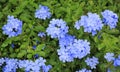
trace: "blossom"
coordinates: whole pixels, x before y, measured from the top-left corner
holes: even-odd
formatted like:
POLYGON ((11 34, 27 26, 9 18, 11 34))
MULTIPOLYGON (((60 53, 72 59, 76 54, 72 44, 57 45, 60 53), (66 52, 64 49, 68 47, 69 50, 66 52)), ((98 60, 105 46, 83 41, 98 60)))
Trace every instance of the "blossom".
POLYGON ((90 58, 89 57, 84 61, 88 64, 87 65, 91 67, 91 69, 96 68, 96 66, 99 62, 98 63, 98 58, 97 58, 93 56, 94 57, 90 58))
POLYGON ((13 48, 16 46, 12 43, 11 46, 13 48))
POLYGON ((51 65, 45 66, 47 65, 43 65, 42 68, 43 72, 47 72, 53 67, 51 65))
POLYGON ((68 48, 61 48, 57 50, 59 57, 60 61, 65 62, 71 62, 75 59, 74 58, 70 52, 68 48))
POLYGON ((114 53, 106 53, 107 54, 103 57, 109 62, 112 61, 116 58, 114 58, 114 53))
POLYGON ((78 31, 82 25, 84 29, 84 32, 92 33, 93 36, 98 33, 96 32, 99 31, 102 29, 103 25, 101 20, 99 16, 100 15, 98 15, 95 13, 89 13, 91 12, 87 13, 88 16, 83 15, 85 16, 81 16, 81 19, 75 22, 74 28, 75 27, 78 31))
POLYGON ((5 58, 5 63, 7 64, 3 67, 2 71, 3 69, 3 72, 16 72, 16 69, 19 67, 17 66, 18 60, 16 59, 11 59, 5 58))
POLYGON ((104 24, 110 26, 110 29, 115 28, 117 24, 118 20, 118 18, 117 14, 109 10, 104 10, 106 11, 102 12, 101 13, 103 17, 103 20, 104 24))
POLYGON ((43 37, 46 36, 44 32, 39 32, 38 35, 39 37, 43 37))
POLYGON ((34 57, 36 59, 40 56, 37 54, 35 54, 34 57))
POLYGON ((4 72, 16 72, 16 69, 20 68, 25 69, 25 72, 37 72, 44 71, 42 72, 47 72, 53 67, 50 65, 45 65, 46 60, 41 57, 40 57, 34 61, 30 60, 21 60, 15 59, 5 58, 1 58, 0 61, 0 67, 3 63, 5 66, 1 66, 3 67, 2 70, 4 72))
POLYGON ((3 63, 4 65, 5 60, 6 59, 2 58, 0 60, 0 65, 1 67, 3 63))
POLYGON ((33 49, 35 50, 36 49, 36 45, 33 45, 32 48, 33 49))
POLYGON ((49 8, 46 6, 39 5, 39 7, 35 12, 35 17, 41 19, 45 20, 50 18, 51 17, 51 13, 49 8))
POLYGON ((42 71, 41 67, 45 65, 46 60, 41 57, 37 59, 36 58, 35 62, 30 60, 19 60, 19 65, 18 63, 19 67, 20 68, 24 68, 26 72, 27 71, 40 72, 41 69, 42 71))
POLYGON ((88 54, 90 54, 90 43, 86 40, 82 40, 78 39, 80 40, 75 39, 73 44, 72 51, 75 47, 76 51, 75 49, 76 52, 73 54, 75 54, 75 58, 79 58, 80 59, 84 57, 88 54))
POLYGON ((59 45, 61 48, 64 47, 68 46, 73 43, 73 42, 75 38, 75 36, 72 36, 68 34, 67 33, 64 37, 60 38, 59 39, 59 45))
POLYGON ((52 19, 50 22, 50 23, 47 29, 46 30, 47 34, 51 36, 51 38, 58 38, 66 36, 65 35, 68 31, 68 26, 66 26, 66 22, 61 19, 52 19))
POLYGON ((109 69, 108 67, 107 72, 111 72, 110 67, 109 69))
POLYGON ((6 24, 2 27, 3 33, 4 34, 9 35, 7 36, 11 37, 17 36, 22 33, 22 21, 21 21, 16 18, 13 17, 15 16, 8 16, 7 24, 6 24))
POLYGON ((86 70, 88 69, 84 68, 78 71, 75 72, 93 72, 90 70, 86 70))
MULTIPOLYGON (((57 50, 59 57, 60 61, 65 62, 70 62, 74 60, 74 58, 79 58, 80 59, 84 57, 88 54, 90 53, 90 45, 89 47, 90 43, 88 42, 86 41, 88 40, 82 40, 78 39, 80 40, 74 39, 73 42, 70 43, 70 44, 63 46, 59 47, 61 48, 57 50)), ((61 42, 61 44, 62 44, 62 43, 61 42)), ((63 43, 63 45, 64 45, 64 44, 63 43)))
POLYGON ((120 66, 120 56, 119 54, 118 58, 115 59, 113 65, 116 66, 120 66))

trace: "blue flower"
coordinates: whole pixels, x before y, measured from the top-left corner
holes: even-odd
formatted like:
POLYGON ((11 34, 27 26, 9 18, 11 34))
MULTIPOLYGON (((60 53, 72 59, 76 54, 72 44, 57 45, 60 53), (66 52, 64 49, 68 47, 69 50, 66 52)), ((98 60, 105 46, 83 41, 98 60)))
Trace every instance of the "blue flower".
POLYGON ((39 32, 38 35, 39 37, 43 37, 46 36, 44 32, 39 32))
POLYGON ((75 39, 73 45, 71 52, 74 48, 76 52, 74 53, 74 51, 72 52, 75 54, 75 58, 79 58, 80 59, 84 57, 88 54, 90 54, 90 43, 86 40, 82 40, 78 39, 80 40, 75 39))
POLYGON ((81 70, 75 72, 93 72, 90 70, 86 70, 88 69, 84 68, 81 70))
POLYGON ((45 64, 43 67, 42 65, 42 68, 43 72, 47 72, 53 67, 50 65, 46 66, 45 64))
POLYGON ((3 63, 4 65, 5 60, 6 59, 2 58, 0 60, 0 65, 1 67, 3 63))
POLYGON ((36 59, 40 56, 37 54, 35 54, 34 57, 36 59))
POLYGON ((107 54, 103 57, 109 62, 112 61, 116 58, 114 58, 114 53, 106 53, 107 54))
POLYGON ((36 45, 34 45, 31 47, 35 50, 36 49, 36 45))
POLYGON ((106 11, 102 12, 101 13, 103 17, 103 20, 104 24, 110 26, 110 29, 115 28, 117 24, 118 20, 118 18, 117 14, 109 10, 104 10, 106 11))
POLYGON ((88 64, 87 65, 91 67, 91 69, 95 69, 97 64, 99 63, 98 60, 99 59, 93 56, 92 58, 88 58, 84 61, 88 64))
POLYGON ((111 72, 110 67, 109 69, 108 67, 107 72, 111 72))
POLYGON ((5 58, 6 65, 4 66, 2 70, 4 71, 2 72, 16 72, 16 69, 19 67, 17 66, 18 60, 16 59, 11 59, 5 58))
POLYGON ((114 64, 112 65, 116 66, 120 66, 120 54, 117 59, 116 57, 115 61, 114 59, 114 64))
POLYGON ((65 36, 65 35, 68 31, 68 26, 66 26, 66 22, 61 19, 52 19, 52 22, 51 20, 49 26, 46 30, 47 34, 51 36, 51 38, 61 38, 65 36))
POLYGON ((8 16, 7 24, 2 27, 3 33, 9 36, 10 37, 18 36, 18 35, 22 33, 22 21, 21 21, 16 18, 13 17, 15 16, 8 16))
POLYGON ((46 60, 41 57, 37 59, 36 58, 35 62, 28 60, 19 60, 18 66, 20 67, 18 68, 24 68, 26 72, 27 71, 40 72, 41 69, 42 71, 41 67, 44 66, 45 66, 45 64, 46 60))
POLYGON ((57 50, 59 57, 60 61, 65 62, 71 62, 75 59, 74 58, 70 52, 69 49, 65 48, 61 48, 57 50))
POLYGON ((46 6, 39 5, 39 7, 36 11, 35 13, 35 17, 41 19, 45 20, 50 18, 51 17, 51 13, 48 7, 46 6))
POLYGON ((84 29, 84 32, 92 33, 93 36, 98 33, 96 32, 99 31, 102 29, 103 25, 101 20, 99 16, 100 15, 98 15, 95 13, 89 13, 87 14, 88 16, 83 15, 85 16, 81 16, 81 19, 77 21, 76 22, 74 27, 78 30, 78 28, 79 30, 82 25, 84 29))
POLYGON ((14 48, 16 46, 13 44, 11 44, 11 47, 14 48))
MULTIPOLYGON (((63 44, 63 46, 61 44, 60 49, 57 50, 59 56, 60 61, 62 61, 62 62, 70 62, 74 60, 74 58, 79 58, 80 59, 86 56, 85 56, 90 53, 90 46, 89 46, 90 44, 89 42, 87 42, 87 40, 77 40, 77 39, 74 39, 73 42, 70 42, 70 44, 66 45, 63 44)), ((65 44, 67 44, 66 42, 65 44)), ((62 44, 62 43, 61 43, 62 44)))
POLYGON ((45 65, 46 60, 41 57, 40 57, 34 61, 30 60, 19 60, 15 59, 3 58, 0 59, 0 65, 1 67, 4 63, 5 66, 3 66, 2 71, 5 72, 16 72, 16 69, 20 68, 25 69, 25 72, 32 72, 30 71, 34 72, 38 72, 43 71, 43 72, 47 72, 53 67, 50 65, 45 65))
POLYGON ((66 34, 65 37, 61 38, 59 38, 59 45, 62 49, 62 47, 66 47, 73 43, 73 42, 75 38, 75 36, 72 36, 68 34, 66 34))

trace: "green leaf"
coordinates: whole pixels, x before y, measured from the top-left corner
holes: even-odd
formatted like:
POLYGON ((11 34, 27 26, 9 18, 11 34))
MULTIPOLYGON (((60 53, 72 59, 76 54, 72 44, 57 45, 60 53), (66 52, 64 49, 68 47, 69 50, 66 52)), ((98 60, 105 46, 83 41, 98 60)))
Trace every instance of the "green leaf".
POLYGON ((41 51, 45 45, 46 44, 41 44, 37 46, 35 50, 36 51, 41 51))
POLYGON ((112 51, 118 48, 117 46, 117 42, 119 42, 118 38, 112 35, 105 33, 103 33, 102 36, 103 39, 101 41, 98 45, 98 49, 101 50, 102 48, 106 48, 106 51, 112 51))
POLYGON ((32 58, 32 54, 27 54, 27 58, 30 59, 32 58))
POLYGON ((38 54, 40 56, 45 57, 45 52, 43 51, 36 51, 35 54, 38 54))
POLYGON ((27 54, 26 50, 22 50, 18 53, 17 57, 20 58, 21 58, 27 54))

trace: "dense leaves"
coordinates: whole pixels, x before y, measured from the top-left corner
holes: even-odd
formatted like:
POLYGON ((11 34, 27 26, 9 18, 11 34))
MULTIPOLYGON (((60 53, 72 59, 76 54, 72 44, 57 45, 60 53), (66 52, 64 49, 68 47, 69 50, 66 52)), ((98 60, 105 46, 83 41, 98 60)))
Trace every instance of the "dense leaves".
MULTIPOLYGON (((96 69, 91 70, 94 72, 104 72, 108 70, 108 68, 113 71, 116 70, 119 72, 120 67, 115 67, 104 59, 104 54, 105 56, 106 52, 110 52, 114 53, 116 58, 120 53, 120 24, 119 19, 115 29, 110 29, 109 26, 104 26, 101 31, 97 32, 96 36, 92 36, 92 34, 86 32, 85 33, 83 28, 82 27, 78 30, 74 29, 75 22, 79 20, 82 15, 87 15, 88 12, 97 13, 102 18, 101 12, 102 12, 107 9, 112 11, 118 15, 119 18, 120 16, 120 1, 118 0, 29 0, 0 0, 0 58, 5 57, 21 59, 24 59, 35 60, 35 55, 37 54, 42 57, 46 59, 46 64, 48 64, 52 65, 52 69, 49 71, 54 72, 73 72, 84 69, 85 68, 89 70, 91 68, 84 62, 87 57, 91 57, 94 56, 98 58, 100 64, 97 65, 96 69), (90 54, 85 57, 81 59, 74 59, 74 61, 65 63, 61 62, 57 53, 57 50, 60 49, 58 39, 54 39, 50 38, 50 36, 39 37, 38 34, 40 32, 45 32, 46 35, 46 30, 52 19, 53 18, 58 19, 62 19, 65 21, 67 26, 69 26, 69 34, 76 36, 77 39, 85 39, 89 41, 90 43, 91 50, 90 54), (9 37, 3 33, 2 27, 7 23, 7 15, 11 15, 23 21, 22 32, 21 34, 15 37, 9 37), (39 5, 43 5, 48 7, 49 8, 51 13, 51 17, 48 19, 44 20, 35 18, 35 12, 39 7, 39 5), (32 46, 36 46, 35 50, 32 46), (14 48, 13 46, 14 43, 14 48)), ((2 70, 1 67, 0 70, 2 70)))

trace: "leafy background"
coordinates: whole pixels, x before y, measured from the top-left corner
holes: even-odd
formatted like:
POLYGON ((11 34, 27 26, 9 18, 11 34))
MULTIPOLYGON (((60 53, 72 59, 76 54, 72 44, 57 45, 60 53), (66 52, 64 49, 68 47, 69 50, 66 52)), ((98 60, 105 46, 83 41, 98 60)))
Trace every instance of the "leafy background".
MULTIPOLYGON (((110 30, 108 26, 104 26, 104 27, 97 35, 93 37, 91 34, 85 33, 84 33, 82 28, 78 31, 73 27, 76 21, 80 19, 80 16, 85 15, 89 12, 91 12, 96 13, 100 15, 101 12, 107 9, 108 9, 116 13, 117 13, 118 17, 120 17, 120 1, 118 0, 0 0, 0 58, 5 57, 21 59, 26 59, 35 60, 34 55, 37 54, 40 56, 44 57, 47 61, 47 64, 51 64, 53 67, 51 70, 51 72, 73 72, 80 69, 85 68, 89 69, 89 67, 87 67, 84 61, 86 58, 86 57, 80 60, 79 59, 75 59, 74 62, 64 63, 61 62, 58 57, 57 53, 57 49, 59 49, 58 42, 58 40, 56 39, 52 39, 48 36, 41 38, 37 36, 38 32, 43 31, 41 32, 45 32, 50 20, 53 18, 61 18, 67 22, 67 24, 70 28, 69 30, 69 34, 77 36, 77 38, 82 39, 87 39, 91 44, 91 54, 87 56, 90 56, 88 57, 94 56, 98 57, 100 62, 98 66, 97 65, 97 69, 93 70, 93 72, 104 72, 106 71, 108 67, 113 68, 115 68, 110 64, 112 63, 107 63, 103 56, 107 52, 112 52, 116 54, 116 57, 119 53, 120 55, 120 22, 118 22, 117 27, 114 29, 110 30), (8 36, 4 35, 2 32, 2 27, 5 23, 6 25, 7 17, 8 15, 12 15, 19 19, 23 21, 24 24, 23 25, 22 34, 16 37, 8 38, 8 36), (51 19, 43 20, 38 19, 34 17, 35 10, 37 9, 40 4, 43 5, 47 6, 49 7, 52 14, 52 15, 51 19), (38 47, 35 50, 31 47, 35 45, 38 47), (13 48, 12 49, 11 44, 15 44, 15 48, 13 48)), ((118 69, 117 67, 118 72, 120 71, 119 67, 118 69)))

